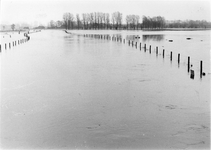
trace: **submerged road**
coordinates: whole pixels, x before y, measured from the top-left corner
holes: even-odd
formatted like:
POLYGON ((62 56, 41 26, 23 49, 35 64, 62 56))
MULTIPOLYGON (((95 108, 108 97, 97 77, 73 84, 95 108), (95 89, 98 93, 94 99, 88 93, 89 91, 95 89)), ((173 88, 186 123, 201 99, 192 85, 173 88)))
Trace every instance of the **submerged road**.
POLYGON ((67 148, 91 149, 96 148, 122 148, 131 149, 135 148, 156 149, 185 148, 189 149, 194 148, 199 148, 208 149, 210 145, 210 81, 209 75, 202 79, 191 80, 186 71, 186 66, 181 65, 179 69, 177 64, 152 55, 147 54, 133 47, 129 47, 125 44, 105 40, 101 40, 66 34, 64 31, 55 31, 48 30, 32 34, 29 42, 0 53, 1 69, 1 148, 26 148, 30 149, 37 148, 41 149, 50 148, 54 148, 58 149, 67 148))

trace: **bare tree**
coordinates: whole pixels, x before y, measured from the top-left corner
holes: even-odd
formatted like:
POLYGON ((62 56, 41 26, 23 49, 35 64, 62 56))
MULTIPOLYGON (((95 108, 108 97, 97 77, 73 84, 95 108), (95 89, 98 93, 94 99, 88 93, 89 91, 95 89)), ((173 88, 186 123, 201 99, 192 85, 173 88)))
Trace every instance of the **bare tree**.
POLYGON ((61 27, 63 25, 62 21, 59 21, 59 19, 56 23, 56 27, 61 27))
POLYGON ((68 13, 64 13, 63 15, 64 25, 65 23, 65 28, 68 29, 68 13))
POLYGON ((11 27, 11 28, 14 32, 15 26, 15 24, 12 24, 11 27))
POLYGON ((130 19, 130 15, 127 15, 126 18, 126 26, 127 30, 129 27, 130 21, 131 23, 130 19))
POLYGON ((136 25, 137 31, 139 27, 139 23, 140 17, 138 15, 135 15, 136 21, 136 25))
POLYGON ((82 15, 83 24, 83 28, 86 29, 86 14, 84 12, 82 15))
POLYGON ((56 23, 52 20, 51 19, 49 26, 51 28, 55 28, 56 27, 56 23))
POLYGON ((115 14, 113 12, 112 17, 112 27, 114 30, 115 27, 116 18, 115 20, 115 14))
POLYGON ((114 12, 112 15, 112 19, 113 25, 113 27, 115 23, 116 24, 115 29, 117 29, 121 28, 122 22, 122 13, 118 12, 114 12))
POLYGON ((80 23, 80 18, 78 13, 76 16, 77 26, 78 30, 79 29, 80 23))
POLYGON ((86 15, 86 19, 87 29, 91 28, 90 27, 89 24, 90 26, 90 14, 87 13, 86 15))
POLYGON ((96 30, 97 26, 97 13, 95 11, 94 16, 94 27, 96 30))
POLYGON ((71 27, 73 30, 73 24, 74 18, 73 14, 69 13, 68 12, 68 17, 70 29, 71 27))
POLYGON ((100 27, 100 12, 97 12, 97 20, 98 30, 100 27))
POLYGON ((68 29, 73 28, 73 24, 74 18, 73 14, 69 13, 65 13, 63 14, 63 18, 65 25, 66 29, 68 29))
POLYGON ((89 15, 90 21, 90 28, 93 29, 94 27, 94 13, 90 13, 89 15))
POLYGON ((110 20, 110 18, 109 13, 106 13, 105 16, 106 20, 107 30, 109 28, 110 20))
POLYGON ((165 22, 165 18, 160 16, 152 17, 152 18, 144 16, 143 16, 142 20, 143 18, 142 24, 143 28, 155 29, 159 29, 164 28, 166 23, 165 22))

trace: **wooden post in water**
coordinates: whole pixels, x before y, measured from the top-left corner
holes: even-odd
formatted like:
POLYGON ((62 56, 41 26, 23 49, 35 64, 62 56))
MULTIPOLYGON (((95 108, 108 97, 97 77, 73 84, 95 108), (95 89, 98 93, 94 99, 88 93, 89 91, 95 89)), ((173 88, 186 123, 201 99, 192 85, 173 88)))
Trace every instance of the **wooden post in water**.
POLYGON ((132 42, 132 48, 133 46, 133 40, 132 42))
POLYGON ((158 47, 156 47, 156 55, 158 55, 158 47))
POLYGON ((170 53, 170 59, 172 62, 172 50, 170 53))
POLYGON ((188 56, 188 73, 190 70, 190 56, 188 56))
POLYGON ((136 49, 137 47, 137 41, 136 43, 136 49))
POLYGON ((140 51, 141 49, 141 42, 140 44, 140 51))
POLYGON ((194 70, 191 69, 190 72, 190 78, 193 79, 194 79, 194 70))
POLYGON ((180 52, 178 55, 178 65, 180 62, 180 52))
POLYGON ((146 43, 144 46, 144 50, 146 53, 146 43))
POLYGON ((203 63, 204 62, 200 61, 200 76, 202 79, 203 71, 203 67, 202 69, 203 65, 203 63))
POLYGON ((163 48, 163 59, 165 55, 165 50, 163 48))
POLYGON ((6 49, 6 42, 5 44, 5 51, 6 49))
POLYGON ((1 44, 0 46, 0 53, 1 51, 1 44))
POLYGON ((151 44, 149 48, 149 52, 151 55, 151 44))
POLYGON ((130 39, 129 41, 129 47, 130 45, 130 39))

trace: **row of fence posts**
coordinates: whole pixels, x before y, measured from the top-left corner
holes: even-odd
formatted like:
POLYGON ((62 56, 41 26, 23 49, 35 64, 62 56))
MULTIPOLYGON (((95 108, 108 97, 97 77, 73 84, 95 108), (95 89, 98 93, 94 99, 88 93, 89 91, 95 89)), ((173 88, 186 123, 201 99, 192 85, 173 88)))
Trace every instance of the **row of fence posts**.
MULTIPOLYGON (((13 45, 13 47, 19 45, 28 41, 27 38, 26 39, 16 40, 18 41, 9 42, 8 44, 6 43, 4 44, 4 48, 6 51, 9 47, 9 50, 13 45)), ((0 53, 2 49, 2 46, 0 43, 0 53)))
MULTIPOLYGON (((110 35, 106 35, 90 34, 92 35, 88 34, 85 34, 84 37, 92 37, 100 39, 105 39, 119 42, 123 43, 121 42, 125 43, 126 40, 124 39, 113 36, 111 37, 110 35)), ((193 69, 192 71, 191 67, 192 65, 190 63, 190 56, 188 56, 188 62, 187 66, 188 70, 188 73, 190 73, 190 78, 194 79, 195 74, 193 69)), ((205 74, 203 71, 203 62, 201 59, 200 64, 200 78, 203 78, 201 77, 206 75, 205 74)), ((128 40, 128 45, 130 46, 131 43, 132 47, 135 45, 136 49, 138 44, 137 41, 135 44, 133 40, 132 41, 128 40)), ((178 53, 177 60, 178 64, 180 64, 180 55, 181 57, 180 53, 178 53)), ((173 52, 171 50, 170 53, 170 61, 172 61, 173 52)), ((165 56, 165 49, 163 49, 162 54, 163 59, 165 56)), ((144 48, 143 46, 145 53, 147 49, 147 45, 145 44, 144 44, 144 48)), ((156 47, 156 56, 158 56, 158 47, 156 47)), ((149 52, 151 55, 151 45, 149 45, 149 52)), ((141 46, 141 42, 140 45, 140 51, 142 47, 141 46)))

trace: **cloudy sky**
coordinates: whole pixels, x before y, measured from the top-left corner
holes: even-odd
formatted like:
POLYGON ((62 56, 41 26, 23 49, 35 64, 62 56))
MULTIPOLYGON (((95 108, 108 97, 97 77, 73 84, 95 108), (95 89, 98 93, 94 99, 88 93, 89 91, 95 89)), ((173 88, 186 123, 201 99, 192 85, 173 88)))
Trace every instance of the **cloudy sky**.
POLYGON ((134 14, 139 15, 141 18, 143 15, 152 17, 159 15, 165 17, 166 20, 184 20, 188 19, 197 20, 205 20, 210 21, 210 1, 208 0, 172 0, 150 0, 146 1, 142 0, 1 0, 1 23, 5 24, 20 23, 26 22, 32 24, 36 23, 45 25, 51 20, 57 21, 58 20, 62 20, 62 16, 64 12, 69 12, 75 15, 78 14, 94 12, 99 12, 112 13, 116 11, 120 11, 123 15, 123 20, 125 20, 125 16, 129 14, 134 14))

